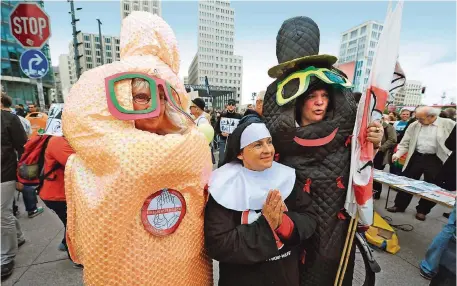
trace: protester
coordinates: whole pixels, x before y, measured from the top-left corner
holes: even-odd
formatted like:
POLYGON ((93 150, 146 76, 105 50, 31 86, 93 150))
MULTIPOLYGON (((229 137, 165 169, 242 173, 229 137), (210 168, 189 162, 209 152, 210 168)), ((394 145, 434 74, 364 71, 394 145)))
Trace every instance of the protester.
POLYGON ((393 119, 391 121, 395 122, 400 119, 399 118, 399 117, 397 112, 393 111, 389 112, 389 117, 393 119))
MULTIPOLYGON (((12 108, 11 110, 12 102, 12 98, 7 95, 5 94, 7 93, 3 93, 1 99, 1 109, 6 111, 12 113, 12 108)), ((28 120, 16 113, 16 114, 20 120, 24 130, 28 136, 32 133, 30 121, 28 120)))
POLYGON ((177 41, 171 28, 162 18, 147 12, 135 11, 123 19, 120 40, 120 60, 86 71, 72 88, 65 101, 62 126, 66 138, 76 153, 69 158, 65 166, 65 192, 67 204, 67 244, 72 260, 84 265, 84 285, 213 285, 211 261, 204 250, 204 207, 206 200, 204 187, 208 182, 212 168, 210 151, 207 140, 203 137, 187 113, 189 101, 184 85, 178 76, 180 60, 177 41), (167 276, 164 269, 176 272, 167 276), (112 87, 105 89, 105 84, 112 87))
POLYGON ((263 90, 259 92, 258 92, 256 96, 255 110, 261 117, 263 113, 263 108, 265 92, 267 91, 263 90))
POLYGON ((224 161, 225 153, 225 149, 227 137, 229 136, 229 133, 221 131, 221 122, 224 118, 228 118, 241 119, 242 115, 236 112, 236 101, 233 99, 229 99, 227 104, 226 111, 222 112, 220 117, 217 122, 215 129, 215 133, 219 136, 218 146, 219 144, 219 161, 218 166, 220 167, 223 161, 224 161))
MULTIPOLYGON (((73 150, 64 137, 58 136, 53 136, 49 141, 45 153, 44 169, 43 173, 47 175, 40 190, 40 197, 48 208, 54 211, 64 225, 64 233, 63 238, 59 246, 59 250, 68 251, 66 240, 67 218, 67 206, 65 193, 64 178, 65 165, 66 165, 68 159, 74 152, 73 150)), ((76 268, 82 266, 75 263, 76 268)))
MULTIPOLYGON (((392 156, 392 148, 396 145, 397 139, 397 135, 393 126, 385 122, 382 123, 384 130, 384 135, 381 142, 381 145, 373 161, 374 168, 380 170, 384 170, 385 166, 391 162, 392 156)), ((374 199, 379 199, 382 191, 382 184, 377 182, 373 182, 374 199)))
MULTIPOLYGON (((427 250, 425 257, 420 264, 420 275, 425 278, 430 280, 438 273, 440 266, 440 261, 442 256, 453 237, 455 242, 456 228, 456 209, 455 204, 453 209, 446 225, 445 224, 440 233, 435 237, 427 250)), ((454 276, 455 274, 455 266, 454 268, 454 276)))
MULTIPOLYGON (((25 186, 18 182, 16 184, 16 189, 22 192, 24 201, 24 205, 30 219, 43 213, 44 209, 45 208, 37 206, 37 198, 35 190, 35 186, 25 186)), ((10 97, 4 93, 1 98, 1 109, 11 113, 11 109, 12 101, 11 97, 10 97)), ((32 134, 30 123, 28 120, 20 116, 15 115, 20 120, 24 130, 28 136, 32 134)), ((18 207, 15 206, 15 201, 13 201, 13 210, 18 207)))
POLYGON ((16 105, 16 115, 20 116, 24 118, 26 117, 27 113, 24 108, 24 105, 23 104, 20 104, 16 105))
POLYGON ((210 195, 205 212, 205 243, 209 256, 219 261, 219 285, 261 286, 266 285, 299 285, 299 267, 300 254, 299 244, 312 235, 316 226, 316 215, 311 206, 312 202, 308 193, 293 188, 296 180, 295 170, 273 161, 275 152, 270 133, 263 122, 247 122, 238 126, 228 139, 226 156, 224 164, 212 174, 208 190, 210 195))
POLYGON ((442 254, 439 264, 439 269, 437 274, 432 279, 429 286, 456 286, 456 246, 455 233, 454 238, 450 240, 442 254))
MULTIPOLYGON (((449 157, 444 163, 443 166, 437 176, 436 180, 436 184, 442 188, 451 191, 456 191, 456 153, 455 155, 456 149, 456 129, 455 125, 448 138, 445 140, 445 146, 453 153, 449 157)), ((443 213, 443 217, 449 218, 449 213, 443 213)))
POLYGON ((28 113, 39 112, 39 111, 35 104, 29 104, 28 107, 28 113))
MULTIPOLYGON (((403 154, 408 153, 403 170, 403 176, 418 180, 424 174, 424 181, 434 183, 437 175, 441 169, 442 165, 448 158, 451 152, 444 144, 455 125, 455 122, 449 119, 437 117, 441 111, 432 107, 421 107, 415 111, 417 121, 411 124, 406 131, 404 136, 398 147, 398 149, 392 158, 393 162, 397 161, 403 154)), ((398 192, 395 199, 395 205, 387 209, 390 212, 404 212, 412 199, 412 195, 405 192, 398 192)), ((415 217, 423 222, 435 203, 421 198, 417 207, 416 206, 417 213, 415 217)))
POLYGON ((400 120, 395 122, 393 126, 396 132, 397 132, 397 136, 398 142, 400 142, 404 134, 406 126, 407 125, 410 118, 411 111, 410 113, 410 111, 406 109, 402 109, 400 113, 400 120))
POLYGON ((456 109, 451 107, 447 108, 444 111, 447 116, 447 118, 451 119, 452 120, 456 121, 456 109))
POLYGON ((194 116, 196 125, 198 126, 201 124, 209 124, 209 122, 206 117, 204 112, 205 106, 205 102, 200 98, 196 98, 191 101, 192 103, 190 107, 190 111, 193 116, 194 116))
MULTIPOLYGON (((297 175, 296 190, 310 193, 317 213, 318 225, 315 235, 305 242, 306 256, 301 272, 301 285, 325 286, 334 284, 348 229, 349 223, 342 212, 346 199, 350 167, 351 148, 348 144, 354 128, 357 104, 350 89, 352 86, 343 75, 332 67, 338 58, 328 55, 319 55, 319 28, 314 21, 306 17, 294 17, 284 22, 277 36, 276 54, 279 64, 268 71, 269 76, 276 79, 268 88, 265 95, 264 116, 271 133, 279 162, 296 169, 297 175)), ((381 123, 371 123, 367 131, 367 139, 377 149, 384 135, 381 123)), ((351 285, 354 265, 354 247, 348 263, 343 285, 351 285)))
MULTIPOLYGON (((18 221, 13 214, 13 204, 16 187, 16 172, 18 159, 22 154, 24 150, 24 146, 27 141, 27 136, 23 128, 19 117, 8 111, 2 109, 1 112, 1 274, 2 280, 12 274, 14 267, 14 260, 18 251, 18 247, 25 243, 25 239, 18 221)), ((1 99, 1 103, 5 102, 7 95, 2 92, 1 99)))

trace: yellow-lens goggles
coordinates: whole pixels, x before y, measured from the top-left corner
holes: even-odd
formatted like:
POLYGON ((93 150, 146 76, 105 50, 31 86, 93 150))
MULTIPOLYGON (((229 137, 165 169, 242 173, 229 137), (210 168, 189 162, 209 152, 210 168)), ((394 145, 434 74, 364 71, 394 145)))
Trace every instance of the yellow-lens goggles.
POLYGON ((304 93, 308 89, 311 77, 312 76, 316 77, 322 81, 328 84, 338 85, 345 88, 349 88, 353 87, 352 83, 348 81, 345 77, 341 75, 336 72, 326 68, 318 68, 311 66, 303 70, 296 71, 280 82, 278 83, 277 87, 276 100, 278 105, 281 106, 286 104, 295 99, 304 93), (299 79, 299 87, 297 91, 293 96, 286 98, 283 97, 284 88, 288 83, 295 79, 299 79))

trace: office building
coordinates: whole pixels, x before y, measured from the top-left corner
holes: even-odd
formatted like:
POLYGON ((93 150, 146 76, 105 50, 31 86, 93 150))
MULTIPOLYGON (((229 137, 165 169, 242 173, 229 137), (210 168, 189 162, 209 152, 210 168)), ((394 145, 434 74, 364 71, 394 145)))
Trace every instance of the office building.
POLYGON ((350 79, 354 85, 354 90, 362 92, 366 90, 377 46, 383 27, 383 25, 374 21, 368 21, 342 33, 341 36, 338 64, 344 64, 354 62, 355 68, 354 78, 350 79))
POLYGON ((71 81, 70 80, 70 72, 71 62, 69 61, 73 60, 69 58, 68 54, 63 54, 59 56, 59 67, 58 65, 59 72, 60 82, 62 93, 63 102, 65 102, 66 97, 67 97, 69 92, 72 85, 71 81))
MULTIPOLYGON (((234 49, 235 25, 234 20, 235 14, 234 9, 230 7, 230 1, 209 0, 211 1, 200 1, 198 4, 199 21, 198 26, 198 51, 194 57, 188 72, 188 83, 192 85, 205 85, 205 76, 208 76, 208 82, 210 86, 218 87, 230 90, 230 98, 234 98, 238 103, 241 102, 243 67, 243 60, 241 56, 234 55, 234 49)), ((213 104, 210 98, 208 103, 213 104)))
POLYGON ((52 68, 54 74, 55 84, 55 85, 53 89, 52 99, 52 103, 63 103, 64 101, 62 90, 62 87, 60 74, 59 67, 57 66, 53 67, 52 68))
MULTIPOLYGON (((111 63, 120 60, 120 44, 119 37, 106 36, 102 36, 103 50, 103 63, 101 58, 102 53, 100 43, 100 39, 99 34, 79 33, 77 36, 78 43, 82 43, 78 47, 78 52, 81 57, 79 60, 81 70, 81 74, 86 71, 106 63, 111 63)), ((69 44, 69 60, 70 66, 69 70, 70 84, 72 85, 77 81, 76 74, 76 68, 74 58, 73 40, 69 44)))
MULTIPOLYGON (((18 3, 17 1, 1 1, 1 79, 2 91, 6 92, 13 100, 13 105, 20 104, 34 104, 39 105, 37 83, 37 79, 31 79, 24 74, 21 70, 19 61, 22 54, 26 51, 14 37, 10 34, 10 15, 18 3)), ((49 105, 52 101, 51 96, 51 89, 54 88, 54 80, 50 55, 50 49, 48 44, 45 44, 41 50, 47 58, 49 65, 49 71, 42 79, 43 92, 45 105, 49 105)), ((38 3, 44 9, 44 1, 26 1, 38 3)))
POLYGON ((128 16, 131 12, 136 11, 145 11, 161 16, 161 1, 159 0, 121 0, 120 3, 121 19, 123 19, 128 16))
POLYGON ((400 90, 396 93, 394 100, 394 104, 400 106, 416 106, 421 104, 422 96, 422 89, 423 87, 421 82, 420 81, 412 80, 406 80, 405 86, 400 90))

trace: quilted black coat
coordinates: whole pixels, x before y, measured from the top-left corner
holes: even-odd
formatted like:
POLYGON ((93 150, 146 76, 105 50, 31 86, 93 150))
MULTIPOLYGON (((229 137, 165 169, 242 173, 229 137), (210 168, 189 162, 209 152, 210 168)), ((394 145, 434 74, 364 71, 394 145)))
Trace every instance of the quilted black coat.
MULTIPOLYGON (((302 191, 309 191, 313 199, 313 205, 317 212, 318 222, 315 235, 305 244, 306 256, 301 276, 302 285, 333 285, 348 228, 348 221, 340 219, 337 215, 344 206, 347 189, 350 165, 350 145, 346 144, 353 130, 356 113, 356 103, 351 91, 344 89, 335 89, 331 95, 332 109, 328 111, 323 121, 303 127, 295 127, 295 100, 281 107, 276 104, 277 80, 268 87, 264 101, 264 114, 267 125, 272 135, 279 162, 296 169, 297 179, 297 187, 302 191), (295 137, 306 139, 319 139, 327 136, 336 130, 335 138, 326 145, 314 147, 305 147, 298 144, 294 141, 295 137)), ((347 277, 350 281, 352 271, 351 266, 348 266, 347 277)))

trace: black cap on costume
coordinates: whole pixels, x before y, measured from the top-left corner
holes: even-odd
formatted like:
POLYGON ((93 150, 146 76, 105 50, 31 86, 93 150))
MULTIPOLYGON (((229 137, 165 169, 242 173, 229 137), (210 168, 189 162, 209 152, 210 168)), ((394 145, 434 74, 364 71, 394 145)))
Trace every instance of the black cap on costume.
POLYGON ((236 101, 233 99, 229 99, 228 102, 228 104, 235 105, 236 105, 236 101))

